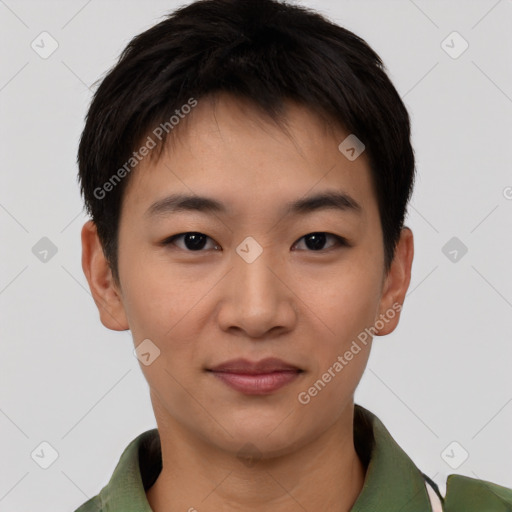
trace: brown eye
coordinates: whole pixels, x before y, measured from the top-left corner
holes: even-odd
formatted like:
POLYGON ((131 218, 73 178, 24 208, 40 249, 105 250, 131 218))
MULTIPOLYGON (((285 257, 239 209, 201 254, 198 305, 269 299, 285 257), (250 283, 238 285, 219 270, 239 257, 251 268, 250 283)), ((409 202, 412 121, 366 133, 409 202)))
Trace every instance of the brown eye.
MULTIPOLYGON (((161 243, 164 245, 177 245, 175 240, 183 239, 183 246, 177 246, 181 249, 191 252, 201 252, 207 244, 208 239, 214 241, 205 234, 197 232, 188 232, 174 235, 168 238, 161 243)), ((213 248, 217 248, 219 246, 215 243, 213 248)))
POLYGON ((306 246, 309 250, 314 252, 318 252, 331 249, 337 246, 348 247, 349 245, 345 238, 333 234, 322 232, 313 232, 302 237, 299 241, 304 240, 306 246), (329 237, 337 242, 333 246, 326 248, 324 247, 329 237))

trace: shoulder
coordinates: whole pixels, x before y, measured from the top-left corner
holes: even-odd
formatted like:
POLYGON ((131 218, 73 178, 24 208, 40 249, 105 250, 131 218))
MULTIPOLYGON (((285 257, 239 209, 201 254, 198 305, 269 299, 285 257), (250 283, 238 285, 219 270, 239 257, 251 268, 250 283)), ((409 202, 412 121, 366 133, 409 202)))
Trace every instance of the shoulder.
POLYGON ((143 512, 151 512, 146 497, 145 490, 153 484, 162 468, 162 461, 159 431, 155 428, 144 432, 131 441, 124 450, 109 481, 96 496, 89 499, 73 512, 92 512, 117 511, 128 512, 132 511, 143 512))
POLYGON ((459 475, 452 474, 447 477, 446 490, 444 501, 444 512, 482 512, 486 511, 499 512, 512 512, 512 489, 507 488, 490 482, 459 475))
POLYGON ((98 495, 91 498, 80 506, 79 508, 74 511, 76 512, 100 512, 104 509, 103 508, 101 501, 100 495, 98 495))

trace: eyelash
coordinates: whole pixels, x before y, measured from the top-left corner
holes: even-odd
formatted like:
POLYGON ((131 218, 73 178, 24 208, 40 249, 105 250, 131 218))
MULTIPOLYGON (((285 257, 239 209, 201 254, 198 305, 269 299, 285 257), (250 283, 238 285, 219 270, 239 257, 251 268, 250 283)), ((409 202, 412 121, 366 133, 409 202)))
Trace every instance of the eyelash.
MULTIPOLYGON (((344 238, 340 236, 330 233, 326 232, 311 232, 298 239, 299 240, 293 244, 295 245, 308 236, 313 235, 324 234, 331 237, 335 239, 338 247, 333 247, 326 249, 321 249, 316 251, 312 250, 308 250, 305 252, 319 253, 326 252, 337 248, 346 247, 351 247, 351 244, 344 238)), ((161 242, 161 245, 166 246, 173 245, 176 240, 186 235, 194 234, 206 236, 209 240, 214 240, 200 232, 185 232, 178 234, 174 235, 167 238, 161 242)), ((205 252, 204 248, 196 251, 185 249, 178 248, 186 252, 192 253, 197 252, 195 253, 205 252)), ((215 245, 218 247, 218 244, 215 245)))

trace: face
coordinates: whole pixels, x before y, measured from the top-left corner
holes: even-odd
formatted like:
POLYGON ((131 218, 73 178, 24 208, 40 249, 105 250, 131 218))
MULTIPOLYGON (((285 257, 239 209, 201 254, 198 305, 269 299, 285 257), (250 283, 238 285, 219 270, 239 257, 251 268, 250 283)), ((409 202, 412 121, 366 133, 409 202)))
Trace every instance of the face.
POLYGON ((205 443, 235 453, 248 441, 265 454, 280 454, 309 442, 340 421, 343 411, 352 404, 354 392, 368 360, 371 339, 366 330, 380 321, 379 335, 392 331, 398 320, 401 301, 408 285, 412 251, 410 243, 401 248, 389 274, 384 274, 384 250, 378 209, 365 153, 350 162, 337 147, 350 133, 329 129, 310 110, 290 103, 287 116, 288 134, 261 116, 249 105, 223 95, 215 106, 201 100, 158 163, 143 160, 134 172, 123 199, 118 244, 120 288, 93 275, 106 275, 99 249, 95 254, 89 239, 84 235, 84 267, 100 310, 103 323, 112 329, 130 328, 136 347, 145 340, 148 365, 140 363, 148 383, 159 428, 172 426, 205 443), (180 207, 168 197, 177 195, 210 198, 219 205, 188 201, 180 207), (268 358, 281 360, 252 366, 268 358), (307 200, 330 194, 331 199, 307 200))

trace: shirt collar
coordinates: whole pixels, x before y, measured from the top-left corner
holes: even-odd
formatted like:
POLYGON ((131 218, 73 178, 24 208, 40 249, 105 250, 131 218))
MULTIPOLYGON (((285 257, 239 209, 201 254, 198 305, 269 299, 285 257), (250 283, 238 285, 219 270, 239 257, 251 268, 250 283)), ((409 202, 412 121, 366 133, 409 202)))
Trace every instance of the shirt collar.
POLYGON ((355 447, 361 459, 365 462, 365 450, 370 452, 363 488, 350 512, 368 512, 392 510, 398 512, 406 512, 410 510, 417 512, 431 512, 431 506, 425 484, 424 476, 405 452, 397 443, 377 416, 361 406, 356 404, 354 414, 354 431, 355 447))
MULTIPOLYGON (((363 488, 350 512, 367 512, 381 510, 430 512, 431 508, 422 473, 392 437, 381 421, 371 412, 356 403, 354 413, 354 440, 356 449, 367 470, 363 488)), ((105 512, 152 512, 146 497, 146 490, 150 488, 162 470, 161 444, 157 428, 142 433, 127 446, 120 459, 109 482, 101 491, 98 497, 101 510, 105 512)))

